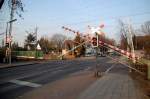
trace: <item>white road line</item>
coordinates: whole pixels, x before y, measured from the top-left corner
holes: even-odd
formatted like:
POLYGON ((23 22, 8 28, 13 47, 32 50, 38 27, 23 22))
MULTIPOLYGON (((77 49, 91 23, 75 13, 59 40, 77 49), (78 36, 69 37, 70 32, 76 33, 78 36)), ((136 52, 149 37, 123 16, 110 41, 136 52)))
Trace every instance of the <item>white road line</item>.
POLYGON ((30 82, 18 80, 14 79, 15 80, 11 80, 8 82, 14 83, 20 85, 32 87, 36 87, 34 88, 42 86, 41 84, 38 84, 30 82))
POLYGON ((84 69, 84 71, 87 71, 91 69, 91 67, 87 67, 89 68, 84 69))
POLYGON ((64 71, 62 70, 58 70, 56 71, 51 72, 51 74, 56 74, 58 72, 64 71))
POLYGON ((104 72, 106 73, 104 74, 106 74, 116 65, 114 64, 104 72))

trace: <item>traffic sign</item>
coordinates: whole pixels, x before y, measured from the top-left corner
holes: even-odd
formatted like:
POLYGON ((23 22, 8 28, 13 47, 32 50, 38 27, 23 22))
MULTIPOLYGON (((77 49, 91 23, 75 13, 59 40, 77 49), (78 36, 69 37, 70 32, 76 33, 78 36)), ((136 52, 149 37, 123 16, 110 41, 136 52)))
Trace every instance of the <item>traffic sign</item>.
POLYGON ((12 41, 12 37, 8 36, 7 39, 6 43, 10 43, 12 41))
POLYGON ((37 46, 37 50, 41 50, 41 48, 39 44, 37 46))

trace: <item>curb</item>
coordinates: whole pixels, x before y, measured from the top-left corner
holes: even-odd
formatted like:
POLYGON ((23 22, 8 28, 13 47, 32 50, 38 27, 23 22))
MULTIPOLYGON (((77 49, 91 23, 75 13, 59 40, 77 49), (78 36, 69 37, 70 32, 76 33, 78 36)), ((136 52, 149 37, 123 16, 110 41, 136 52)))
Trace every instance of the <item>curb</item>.
POLYGON ((15 64, 4 66, 0 66, 0 69, 11 68, 19 66, 31 65, 35 64, 39 64, 41 62, 35 62, 33 63, 29 63, 19 64, 15 64))

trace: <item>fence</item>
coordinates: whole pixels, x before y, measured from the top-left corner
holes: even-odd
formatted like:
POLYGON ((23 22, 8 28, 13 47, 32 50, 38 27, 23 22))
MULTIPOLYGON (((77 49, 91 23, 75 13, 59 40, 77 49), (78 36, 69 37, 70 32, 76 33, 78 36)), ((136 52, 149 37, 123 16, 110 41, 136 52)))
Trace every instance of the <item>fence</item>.
POLYGON ((12 56, 19 58, 29 58, 34 59, 35 58, 39 59, 43 59, 44 54, 43 53, 42 51, 13 51, 12 54, 12 56))
POLYGON ((145 76, 144 77, 149 80, 150 80, 150 61, 149 60, 141 59, 140 59, 138 64, 138 62, 134 64, 134 63, 130 61, 130 63, 132 66, 134 68, 138 70, 144 74, 145 76))
POLYGON ((148 65, 146 64, 133 64, 132 66, 136 69, 143 73, 147 79, 148 75, 148 65))

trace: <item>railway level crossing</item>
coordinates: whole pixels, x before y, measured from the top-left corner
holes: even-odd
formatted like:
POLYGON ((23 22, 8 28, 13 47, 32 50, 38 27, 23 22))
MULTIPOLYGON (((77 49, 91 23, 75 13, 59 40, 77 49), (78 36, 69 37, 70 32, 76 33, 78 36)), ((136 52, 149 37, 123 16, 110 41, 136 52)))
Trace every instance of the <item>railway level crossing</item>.
MULTIPOLYGON (((89 43, 93 44, 94 43, 92 42, 97 43, 92 46, 96 49, 97 49, 101 46, 106 48, 111 49, 123 56, 127 58, 133 62, 133 63, 138 62, 140 61, 138 61, 139 59, 140 58, 133 53, 119 48, 113 45, 106 43, 106 42, 99 39, 99 36, 104 35, 104 32, 102 32, 103 25, 99 27, 94 29, 94 27, 87 26, 89 27, 87 28, 94 30, 90 32, 95 33, 91 35, 90 33, 84 35, 80 35, 84 33, 80 33, 79 31, 76 31, 67 27, 63 26, 62 25, 62 29, 64 29, 66 31, 72 32, 77 35, 79 35, 86 41, 82 43, 81 43, 77 46, 68 51, 66 51, 68 52, 59 56, 60 57, 61 57, 70 52, 81 46, 86 45, 84 44, 89 43)), ((113 60, 124 65, 125 66, 139 73, 140 74, 145 75, 145 74, 136 68, 133 67, 126 64, 125 63, 118 60, 114 60, 112 57, 108 56, 106 56, 113 60)), ((96 70, 96 74, 99 75, 99 71, 96 70)), ((97 53, 96 56, 97 58, 97 53)))

